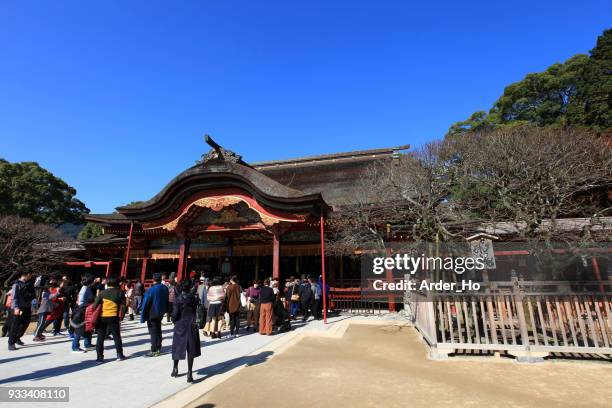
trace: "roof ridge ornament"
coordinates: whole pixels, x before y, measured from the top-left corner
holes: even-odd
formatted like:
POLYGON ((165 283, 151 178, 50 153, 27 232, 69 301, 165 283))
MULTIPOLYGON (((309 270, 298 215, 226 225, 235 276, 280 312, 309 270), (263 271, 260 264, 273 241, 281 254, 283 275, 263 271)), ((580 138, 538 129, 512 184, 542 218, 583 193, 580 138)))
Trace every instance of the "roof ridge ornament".
POLYGON ((197 161, 197 164, 201 164, 205 165, 211 162, 216 163, 223 162, 240 163, 238 164, 248 165, 243 161, 241 156, 230 150, 224 148, 214 141, 210 135, 205 134, 204 139, 207 144, 211 146, 211 150, 207 154, 202 155, 201 159, 197 161))

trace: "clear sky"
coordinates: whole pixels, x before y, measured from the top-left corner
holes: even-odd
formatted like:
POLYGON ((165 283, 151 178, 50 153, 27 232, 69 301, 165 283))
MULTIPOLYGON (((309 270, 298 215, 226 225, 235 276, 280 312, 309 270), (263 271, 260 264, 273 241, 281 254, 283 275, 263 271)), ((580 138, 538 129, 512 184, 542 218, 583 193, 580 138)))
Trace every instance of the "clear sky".
POLYGON ((248 162, 407 144, 417 145, 441 137, 453 122, 463 119, 476 110, 488 109, 509 83, 594 47, 597 36, 612 23, 611 1, 420 1, 246 0, 200 1, 4 1, 0 4, 0 156, 10 161, 36 161, 73 186, 92 212, 109 212, 119 205, 152 197, 174 176, 191 165, 208 150, 202 135, 209 133, 221 144, 241 154, 248 162))

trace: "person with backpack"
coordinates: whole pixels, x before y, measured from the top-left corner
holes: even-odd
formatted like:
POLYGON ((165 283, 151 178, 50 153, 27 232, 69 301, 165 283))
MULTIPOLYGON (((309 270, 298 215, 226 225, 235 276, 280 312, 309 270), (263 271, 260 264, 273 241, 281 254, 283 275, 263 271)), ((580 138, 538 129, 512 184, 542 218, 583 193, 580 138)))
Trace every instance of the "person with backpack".
POLYGON ((313 294, 311 286, 308 280, 304 280, 299 288, 299 297, 303 314, 302 321, 306 321, 312 308, 313 294))
POLYGON ((162 281, 162 277, 160 273, 154 273, 153 278, 154 284, 146 292, 143 301, 140 322, 142 323, 146 322, 150 336, 151 350, 147 357, 156 357, 161 355, 162 339, 162 333, 161 328, 163 316, 169 312, 169 291, 166 285, 162 281))
POLYGON ((101 305, 101 311, 97 327, 97 341, 96 348, 97 356, 96 363, 102 363, 104 360, 104 341, 108 333, 111 332, 117 353, 117 360, 126 360, 123 351, 123 346, 120 331, 120 312, 121 308, 125 302, 125 297, 118 285, 118 279, 112 276, 107 279, 107 289, 100 291, 93 304, 94 309, 101 305))

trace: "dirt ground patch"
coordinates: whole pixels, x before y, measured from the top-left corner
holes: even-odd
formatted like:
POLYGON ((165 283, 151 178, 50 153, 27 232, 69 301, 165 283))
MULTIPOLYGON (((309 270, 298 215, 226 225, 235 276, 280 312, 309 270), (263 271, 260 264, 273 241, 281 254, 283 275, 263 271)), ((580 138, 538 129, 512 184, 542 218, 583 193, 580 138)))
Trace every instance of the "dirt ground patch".
POLYGON ((189 407, 211 408, 240 407, 383 407, 535 407, 609 407, 612 400, 612 365, 608 362, 549 362, 527 365, 504 359, 482 358, 458 358, 445 361, 433 361, 426 358, 426 351, 415 330, 408 327, 351 325, 342 339, 308 337, 267 362, 246 368, 194 402, 189 407))

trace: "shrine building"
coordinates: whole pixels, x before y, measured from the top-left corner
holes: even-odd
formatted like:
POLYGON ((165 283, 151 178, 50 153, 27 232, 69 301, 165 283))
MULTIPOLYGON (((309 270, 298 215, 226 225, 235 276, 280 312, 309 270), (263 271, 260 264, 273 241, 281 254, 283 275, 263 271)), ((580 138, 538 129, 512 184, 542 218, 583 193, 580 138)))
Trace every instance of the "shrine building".
POLYGON ((256 163, 247 163, 237 154, 219 145, 207 136, 205 141, 212 147, 196 164, 179 174, 153 197, 146 201, 120 207, 113 214, 88 214, 85 219, 103 226, 103 236, 81 242, 85 251, 81 260, 66 263, 72 267, 88 268, 97 275, 112 274, 124 276, 129 279, 150 282, 153 273, 175 274, 179 281, 192 271, 209 276, 237 275, 244 284, 272 276, 279 279, 309 275, 316 279, 325 269, 328 283, 337 287, 349 287, 360 281, 359 259, 349 256, 324 256, 322 245, 327 226, 326 220, 355 194, 356 181, 372 163, 382 160, 392 160, 410 146, 376 149, 256 163))

